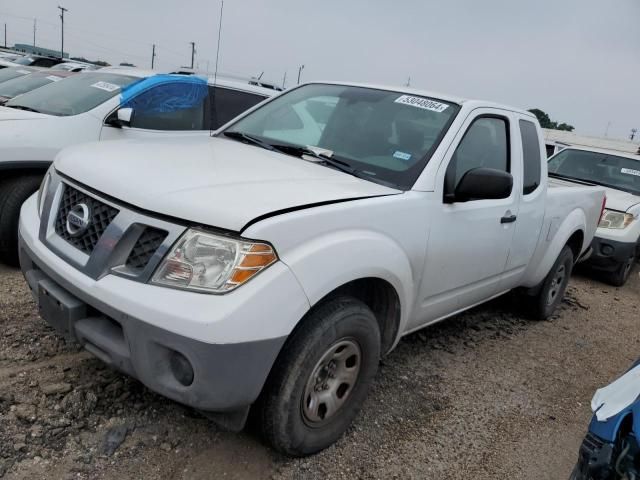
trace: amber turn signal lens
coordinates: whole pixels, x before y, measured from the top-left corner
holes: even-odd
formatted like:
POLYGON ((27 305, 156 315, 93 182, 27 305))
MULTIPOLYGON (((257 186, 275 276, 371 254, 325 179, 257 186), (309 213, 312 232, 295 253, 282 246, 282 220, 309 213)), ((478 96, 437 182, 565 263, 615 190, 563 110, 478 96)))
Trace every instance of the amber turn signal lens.
POLYGON ((230 282, 236 284, 242 284, 248 280, 257 273, 258 273, 259 269, 251 270, 240 270, 236 269, 231 277, 230 282))
POLYGON ((268 266, 276 260, 276 257, 274 253, 255 254, 247 253, 239 266, 244 268, 263 267, 268 266))

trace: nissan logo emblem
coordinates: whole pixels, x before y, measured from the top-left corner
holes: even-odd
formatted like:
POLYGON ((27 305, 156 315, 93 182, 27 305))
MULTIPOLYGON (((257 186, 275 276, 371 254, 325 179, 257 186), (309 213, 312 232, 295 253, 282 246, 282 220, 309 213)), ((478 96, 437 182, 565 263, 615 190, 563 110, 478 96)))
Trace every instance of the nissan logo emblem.
POLYGON ((68 233, 72 236, 78 236, 84 233, 90 225, 90 211, 88 206, 83 203, 79 203, 72 207, 72 208, 67 215, 66 228, 68 233))

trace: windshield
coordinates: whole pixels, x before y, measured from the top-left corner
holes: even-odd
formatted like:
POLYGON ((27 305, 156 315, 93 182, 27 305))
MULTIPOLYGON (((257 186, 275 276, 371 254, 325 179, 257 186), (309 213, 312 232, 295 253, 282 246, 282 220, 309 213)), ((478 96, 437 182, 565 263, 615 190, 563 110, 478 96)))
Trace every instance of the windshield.
POLYGON ((81 73, 58 82, 52 83, 22 95, 8 102, 5 107, 18 107, 56 116, 70 116, 86 112, 101 104, 120 93, 121 87, 128 85, 140 79, 136 77, 110 73, 96 73, 81 73))
POLYGON ((52 82, 62 80, 63 77, 42 73, 35 73, 22 78, 15 78, 0 84, 0 96, 8 98, 12 98, 16 96, 33 90, 52 82))
POLYGON ((7 68, 0 70, 0 83, 32 73, 33 70, 28 70, 23 67, 10 67, 12 68, 7 68))
POLYGON ((23 57, 13 60, 14 63, 22 65, 28 65, 32 64, 35 60, 33 57, 23 57))
POLYGON ((336 85, 310 84, 293 90, 278 97, 229 127, 225 132, 236 132, 248 135, 274 146, 283 145, 301 147, 317 147, 328 153, 329 158, 339 160, 365 178, 378 183, 389 184, 403 190, 410 189, 424 168, 459 109, 457 105, 441 100, 370 88, 336 85))
POLYGON ((609 154, 566 148, 551 158, 548 163, 549 173, 585 181, 640 195, 640 156, 638 160, 609 154))

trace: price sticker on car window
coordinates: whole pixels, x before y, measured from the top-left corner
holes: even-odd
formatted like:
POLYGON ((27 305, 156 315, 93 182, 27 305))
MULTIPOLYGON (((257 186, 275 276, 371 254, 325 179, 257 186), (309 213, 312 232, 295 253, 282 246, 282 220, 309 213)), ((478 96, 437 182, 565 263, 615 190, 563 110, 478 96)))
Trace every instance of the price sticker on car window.
POLYGON ((621 173, 627 174, 629 175, 640 176, 640 170, 631 169, 627 168, 622 168, 621 171, 621 173))
POLYGON ((32 72, 28 70, 18 69, 20 70, 16 70, 16 72, 24 75, 32 73, 32 72))
POLYGON ((53 81, 51 82, 56 82, 62 79, 62 77, 54 76, 55 75, 51 75, 46 77, 47 79, 53 81))
POLYGON ((109 92, 113 92, 121 88, 117 85, 112 83, 101 81, 100 81, 91 85, 91 87, 103 90, 109 92))
POLYGON ((395 100, 395 103, 398 103, 422 109, 436 112, 441 113, 447 109, 449 105, 425 98, 407 95, 403 95, 395 100))

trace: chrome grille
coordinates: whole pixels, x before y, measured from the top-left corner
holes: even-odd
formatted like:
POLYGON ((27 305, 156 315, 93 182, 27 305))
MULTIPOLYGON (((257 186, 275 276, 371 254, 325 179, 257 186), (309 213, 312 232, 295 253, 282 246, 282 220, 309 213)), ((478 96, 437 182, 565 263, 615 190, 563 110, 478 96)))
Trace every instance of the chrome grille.
POLYGON ((146 227, 142 234, 140 235, 127 259, 126 264, 127 267, 133 270, 142 270, 146 267, 154 253, 158 250, 169 233, 166 231, 151 227, 146 227))
POLYGON ((64 189, 61 198, 55 222, 55 230, 58 235, 66 241, 88 255, 92 253, 96 246, 100 238, 119 212, 119 210, 96 199, 68 185, 64 185, 64 189), (69 213, 74 206, 83 202, 89 209, 89 214, 90 222, 88 228, 80 235, 74 236, 69 233, 67 229, 67 218, 69 213))

